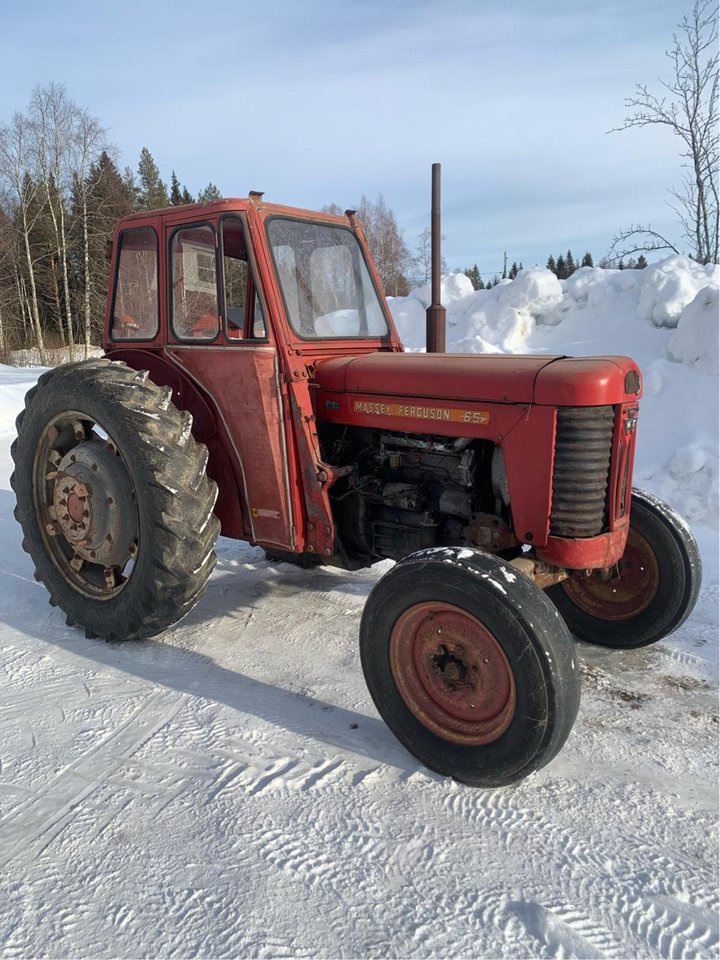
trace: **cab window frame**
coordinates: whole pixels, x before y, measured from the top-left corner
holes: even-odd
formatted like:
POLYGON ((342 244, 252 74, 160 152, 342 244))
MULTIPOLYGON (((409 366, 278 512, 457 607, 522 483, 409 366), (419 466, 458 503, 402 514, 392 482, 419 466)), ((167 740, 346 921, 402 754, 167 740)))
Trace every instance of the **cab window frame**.
POLYGON ((224 290, 221 297, 220 281, 221 273, 219 255, 220 251, 219 232, 217 228, 217 223, 211 220, 200 220, 176 224, 168 231, 166 251, 167 277, 168 330, 177 341, 183 344, 191 344, 199 346, 216 344, 220 340, 224 327, 224 290), (214 242, 215 268, 215 291, 218 320, 217 330, 212 338, 204 337, 183 336, 175 327, 175 302, 173 284, 174 273, 173 252, 173 243, 177 234, 183 231, 195 229, 208 226, 212 231, 214 242))
POLYGON ((113 288, 109 321, 109 338, 112 343, 122 344, 153 343, 160 335, 161 306, 160 301, 160 238, 156 227, 151 224, 144 224, 125 228, 118 233, 115 245, 116 250, 114 268, 113 288), (151 336, 141 337, 119 337, 115 335, 115 313, 118 290, 118 285, 122 255, 123 241, 126 235, 140 231, 152 231, 155 241, 156 313, 155 331, 151 336))
POLYGON ((223 330, 226 341, 231 345, 266 344, 270 341, 267 304, 257 279, 258 273, 251 244, 249 240, 249 225, 246 218, 237 212, 228 212, 221 215, 218 221, 219 252, 220 271, 218 275, 218 282, 221 289, 221 301, 223 320, 223 330), (243 312, 243 328, 241 337, 233 336, 229 333, 226 297, 224 240, 224 224, 228 221, 239 224, 242 230, 247 256, 246 300, 243 312), (252 335, 252 328, 255 322, 255 300, 258 301, 263 316, 264 336, 258 337, 252 335), (248 303, 251 303, 252 317, 248 312, 248 303), (252 295, 249 299, 247 295, 249 289, 252 295), (251 335, 246 335, 249 329, 251 335))

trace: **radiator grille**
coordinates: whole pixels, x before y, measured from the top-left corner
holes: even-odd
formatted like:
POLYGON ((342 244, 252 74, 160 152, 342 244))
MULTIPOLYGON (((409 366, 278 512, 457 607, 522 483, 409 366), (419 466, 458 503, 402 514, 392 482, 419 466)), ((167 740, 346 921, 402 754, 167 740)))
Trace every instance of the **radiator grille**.
POLYGON ((550 531, 551 536, 571 538, 585 538, 600 535, 607 521, 607 495, 614 420, 614 410, 612 406, 566 407, 558 408, 550 531))

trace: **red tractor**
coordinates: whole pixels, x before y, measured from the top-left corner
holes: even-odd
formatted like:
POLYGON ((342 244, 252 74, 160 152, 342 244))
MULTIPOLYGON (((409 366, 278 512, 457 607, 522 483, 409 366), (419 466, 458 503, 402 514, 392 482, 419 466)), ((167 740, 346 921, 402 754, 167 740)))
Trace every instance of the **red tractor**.
POLYGON ((403 353, 360 225, 350 210, 342 217, 270 204, 255 195, 136 214, 118 223, 113 246, 104 336, 105 359, 63 365, 42 375, 18 418, 12 483, 26 548, 54 603, 89 636, 119 641, 156 636, 188 612, 200 600, 214 566, 217 533, 262 546, 271 557, 357 569, 387 557, 399 561, 375 586, 364 609, 359 640, 363 670, 377 709, 403 744, 428 767, 476 787, 511 784, 549 762, 566 741, 579 707, 580 682, 571 633, 585 641, 624 648, 653 643, 677 628, 693 609, 700 583, 698 550, 685 523, 663 503, 630 487, 642 377, 627 357, 493 356, 403 353))

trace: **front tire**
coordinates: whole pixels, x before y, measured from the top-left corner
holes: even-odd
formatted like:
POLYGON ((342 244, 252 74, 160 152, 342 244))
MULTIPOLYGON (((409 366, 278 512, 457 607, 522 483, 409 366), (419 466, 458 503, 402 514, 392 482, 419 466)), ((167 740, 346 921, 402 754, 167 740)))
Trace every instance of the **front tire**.
POLYGON ((568 630, 542 591, 500 558, 463 548, 445 548, 414 553, 397 564, 373 589, 363 612, 360 634, 361 661, 368 687, 378 711, 402 744, 427 767, 471 786, 496 787, 515 783, 551 761, 567 739, 578 711, 580 695, 579 671, 568 630))
POLYGON ((16 468, 10 481, 17 498, 15 516, 24 531, 23 547, 36 563, 35 577, 47 586, 51 603, 64 609, 69 624, 85 627, 86 634, 116 641, 144 638, 159 634, 189 611, 202 596, 216 560, 213 547, 220 525, 212 512, 218 488, 206 477, 207 450, 191 437, 191 416, 172 406, 170 388, 160 388, 150 380, 146 371, 138 372, 120 363, 98 360, 68 364, 45 373, 26 397, 26 406, 17 419, 18 437, 11 449, 16 468))
POLYGON ((548 589, 547 593, 557 607, 572 633, 580 640, 612 648, 632 649, 658 642, 679 628, 691 613, 697 600, 702 578, 701 558, 696 542, 685 520, 666 503, 653 495, 633 489, 628 540, 625 552, 618 564, 617 576, 605 581, 595 574, 586 578, 570 578, 548 589))

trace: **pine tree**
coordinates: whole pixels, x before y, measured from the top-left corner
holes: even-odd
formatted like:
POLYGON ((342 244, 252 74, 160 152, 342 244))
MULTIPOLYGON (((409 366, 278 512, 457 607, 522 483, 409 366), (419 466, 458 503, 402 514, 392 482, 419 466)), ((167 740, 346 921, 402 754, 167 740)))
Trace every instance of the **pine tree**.
POLYGON ((474 290, 485 288, 482 282, 477 264, 475 263, 473 267, 464 269, 464 273, 470 280, 474 290))
POLYGON ((566 257, 567 273, 568 278, 574 273, 577 268, 573 257, 570 249, 568 249, 566 257))
POLYGON ((514 280, 517 275, 519 269, 517 263, 518 262, 513 262, 509 272, 509 278, 514 280))
POLYGON ((581 266, 586 267, 593 267, 594 265, 592 256, 590 252, 586 251, 581 262, 581 266))
POLYGON ((182 193, 182 198, 181 200, 182 204, 190 204, 195 202, 193 196, 190 192, 186 186, 183 186, 182 193))
POLYGON ((149 150, 143 146, 138 167, 139 186, 138 191, 138 207, 142 210, 151 210, 169 206, 169 199, 166 184, 161 180, 159 170, 149 150))
POLYGON ((132 198, 133 209, 134 211, 138 209, 138 199, 139 191, 136 177, 131 167, 126 165, 122 175, 122 180, 129 194, 132 198))
POLYGON ((174 206, 178 206, 182 204, 182 195, 179 181, 174 170, 173 169, 171 176, 170 204, 174 206))
POLYGON ((567 264, 565 258, 561 255, 557 258, 556 265, 556 276, 560 279, 566 279, 568 276, 567 268, 567 264))
POLYGON ((97 161, 92 164, 83 183, 76 183, 73 193, 73 221, 82 241, 86 242, 86 258, 83 282, 83 299, 86 306, 86 342, 98 342, 101 334, 104 302, 108 284, 109 265, 106 246, 107 240, 111 238, 116 222, 134 210, 136 195, 134 184, 120 174, 114 162, 104 150, 97 161))
POLYGON ((198 195, 198 203, 208 203, 222 198, 222 195, 218 187, 214 183, 210 182, 198 195))
POLYGON ((635 269, 644 269, 649 264, 643 254, 640 254, 635 269))
POLYGON ((622 258, 617 265, 617 269, 622 270, 626 269, 625 268, 625 264, 622 258))
POLYGON ((557 276, 557 267, 556 262, 554 256, 550 255, 546 263, 546 269, 547 269, 557 276))

